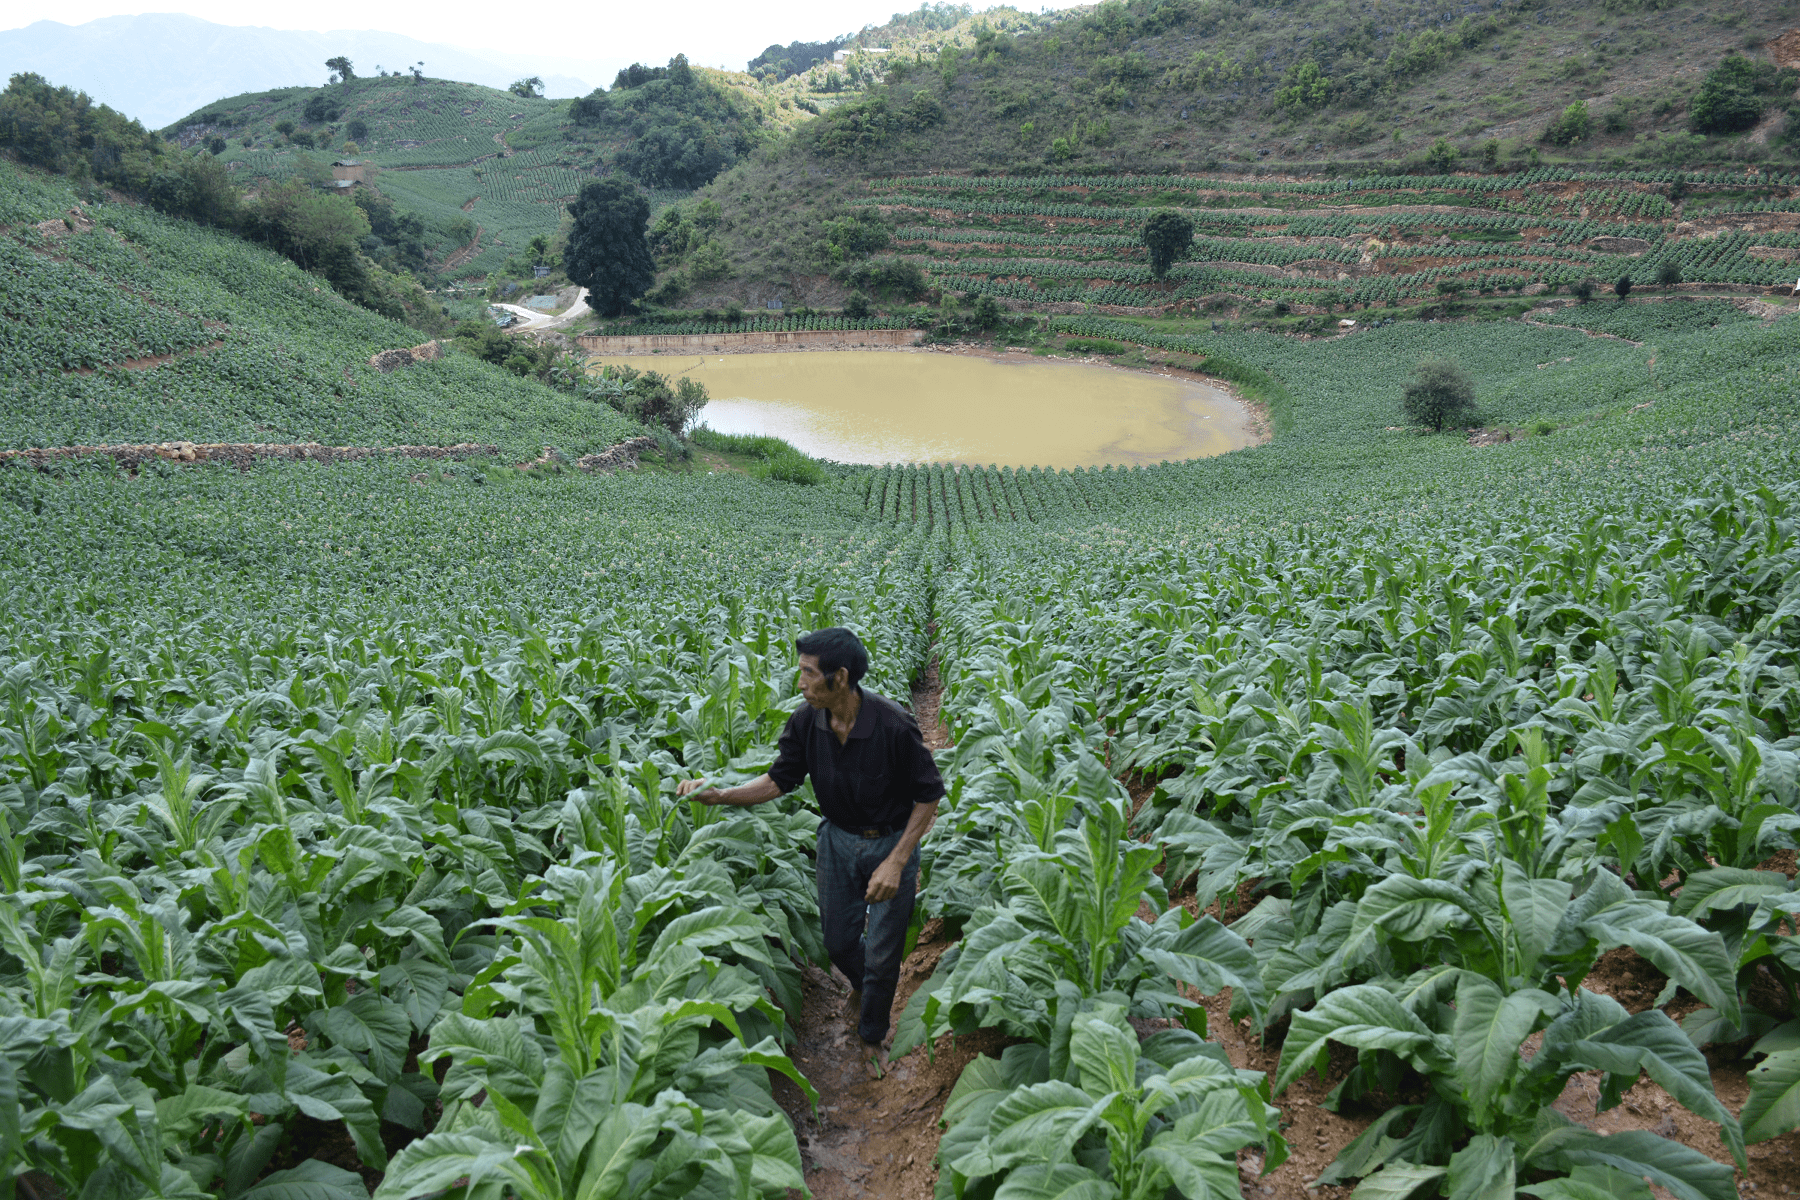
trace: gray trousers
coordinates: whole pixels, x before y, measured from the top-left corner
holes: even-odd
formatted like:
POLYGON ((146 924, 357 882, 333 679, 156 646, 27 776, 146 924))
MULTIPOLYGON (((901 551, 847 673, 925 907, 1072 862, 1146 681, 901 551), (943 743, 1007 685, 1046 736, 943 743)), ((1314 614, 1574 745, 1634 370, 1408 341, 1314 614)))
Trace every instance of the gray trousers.
POLYGON ((858 1031, 863 1040, 878 1044, 886 1035, 913 909, 920 863, 920 854, 916 848, 903 869, 898 892, 888 901, 869 905, 865 899, 870 878, 899 842, 900 832, 881 838, 865 838, 822 820, 817 835, 818 896, 824 940, 831 962, 863 996, 858 1031))

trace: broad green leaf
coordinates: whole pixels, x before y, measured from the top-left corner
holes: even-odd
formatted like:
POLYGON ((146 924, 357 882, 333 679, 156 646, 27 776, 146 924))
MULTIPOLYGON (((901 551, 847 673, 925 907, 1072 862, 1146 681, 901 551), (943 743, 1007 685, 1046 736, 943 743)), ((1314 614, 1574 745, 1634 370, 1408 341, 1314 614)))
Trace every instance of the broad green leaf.
POLYGON ((1351 1200, 1408 1200, 1436 1193, 1441 1182, 1447 1173, 1447 1167, 1423 1166, 1407 1163, 1390 1163, 1377 1173, 1363 1180, 1351 1194, 1351 1200))
POLYGON ((1555 1016, 1560 1007, 1555 998, 1537 989, 1524 989, 1506 996, 1489 980, 1466 974, 1458 984, 1452 1037, 1455 1047, 1458 1081, 1471 1109, 1472 1121, 1478 1126, 1485 1123, 1487 1113, 1515 1074, 1522 1070, 1518 1048, 1542 1018, 1555 1016))
POLYGON ((231 1200, 369 1200, 369 1194, 360 1174, 313 1159, 308 1159, 294 1168, 272 1172, 244 1191, 233 1196, 231 1200))
POLYGON ((1800 1019, 1793 1019, 1779 1025, 1761 1037, 1752 1047, 1752 1054, 1774 1054, 1790 1050, 1800 1049, 1800 1019))
POLYGON ((989 1118, 989 1134, 983 1148, 950 1165, 957 1171, 970 1175, 987 1175, 1019 1162, 1055 1162, 1068 1160, 1078 1139, 1099 1120, 1111 1095, 1096 1099, 1058 1079, 1018 1090, 1000 1101, 989 1118))
POLYGON ((1489 914, 1483 913, 1468 890, 1443 881, 1395 874, 1386 877, 1368 889, 1356 907, 1355 918, 1344 952, 1347 961, 1354 961, 1376 929, 1400 941, 1417 942, 1426 940, 1465 918, 1492 944, 1494 934, 1488 923, 1489 914))
POLYGON ((1199 1144, 1165 1136, 1159 1136, 1144 1153, 1144 1158, 1160 1167, 1179 1194, 1189 1200, 1241 1200, 1245 1189, 1239 1178, 1235 1153, 1222 1153, 1199 1144))
POLYGON ((1528 877, 1521 867, 1508 863, 1501 881, 1500 890, 1513 938, 1519 950, 1519 972, 1530 978, 1539 959, 1551 943, 1571 898, 1571 886, 1566 881, 1528 877))
POLYGON ((1019 1167, 1010 1172, 993 1195, 995 1200, 1115 1200, 1119 1193, 1113 1184, 1101 1179, 1087 1168, 1067 1163, 1033 1164, 1019 1167))
POLYGON ((1601 951, 1617 946, 1629 946, 1734 1023, 1743 1020, 1734 985, 1735 968, 1719 933, 1705 930, 1690 919, 1669 914, 1661 902, 1638 898, 1608 871, 1595 871, 1588 889, 1571 904, 1565 924, 1572 920, 1583 934, 1596 939, 1601 951))
POLYGON ((156 1105, 157 1126, 168 1145, 197 1133, 208 1118, 241 1116, 249 1112, 247 1100, 241 1095, 195 1084, 190 1084, 182 1094, 158 1101, 156 1105))
POLYGON ((531 1102, 545 1074, 544 1052, 537 1042, 524 1034, 518 1022, 508 1017, 479 1021, 457 1013, 445 1017, 432 1029, 430 1047, 419 1056, 422 1067, 446 1055, 452 1059, 452 1065, 442 1084, 444 1101, 469 1098, 484 1089, 503 1090, 518 1103, 531 1102))
POLYGON ((1097 1015, 1085 1015, 1075 1018, 1070 1045, 1071 1060, 1080 1073, 1081 1086, 1089 1095, 1100 1096, 1110 1092, 1135 1093, 1137 1089, 1138 1038, 1134 1032, 1097 1015))
POLYGON ((650 1108, 628 1103, 614 1107, 598 1125, 588 1146, 575 1193, 575 1200, 609 1200, 624 1195, 633 1168, 662 1133, 668 1105, 660 1100, 658 1104, 650 1108))
POLYGON ((407 1144, 395 1155, 374 1195, 374 1200, 408 1200, 447 1189, 461 1179, 477 1180, 491 1176, 530 1148, 493 1140, 470 1131, 457 1132, 434 1132, 407 1144))
POLYGON ((1068 874, 1059 862, 1045 857, 1022 857, 1008 865, 1002 884, 1014 910, 1024 923, 1051 930, 1069 945, 1078 945, 1082 939, 1080 900, 1071 886, 1068 874))
POLYGON ((1153 941, 1138 952, 1171 978, 1190 985, 1206 996, 1216 995, 1228 987, 1233 988, 1234 1000, 1241 995, 1250 1005, 1255 1026, 1260 1029, 1263 1020, 1264 1002, 1259 963, 1254 952, 1241 936, 1223 926, 1210 916, 1203 916, 1164 944, 1153 941))
POLYGON ((1761 1142, 1800 1127, 1800 1049, 1790 1049, 1770 1055, 1749 1072, 1749 1095, 1739 1115, 1745 1142, 1761 1142))
POLYGON ((379 975, 380 985, 397 998, 416 1031, 425 1032, 438 1018, 449 990, 450 978, 446 968, 424 958, 405 958, 382 967, 379 975))
POLYGON ((690 947, 704 951, 727 945, 741 956, 754 961, 769 963, 765 941, 768 925, 753 914, 740 909, 711 907, 674 919, 660 933, 645 964, 647 969, 664 960, 679 947, 690 947))
POLYGON ((1597 1134, 1560 1150, 1561 1156, 1573 1165, 1609 1166, 1633 1177, 1646 1177, 1683 1200, 1730 1200, 1737 1195, 1732 1168, 1688 1147, 1641 1130, 1629 1130, 1602 1137, 1597 1134))
POLYGON ((414 905, 406 904, 399 907, 375 923, 375 927, 383 934, 405 940, 409 944, 419 949, 423 956, 442 966, 448 967, 450 962, 444 939, 442 927, 438 920, 414 905))
POLYGON ((1672 906, 1675 913, 1700 922, 1713 912, 1757 903, 1767 896, 1792 892, 1793 884, 1785 874, 1726 867, 1713 867, 1690 873, 1683 881, 1680 896, 1672 906))
POLYGON ((1537 1196, 1541 1200, 1653 1200, 1653 1193, 1641 1178, 1632 1177, 1610 1167, 1582 1166, 1574 1169, 1568 1177, 1518 1187, 1518 1192, 1537 1196))
POLYGON ((1568 1050, 1571 1061, 1616 1076, 1619 1086, 1629 1087, 1642 1071, 1691 1112, 1720 1124, 1722 1137, 1740 1164, 1744 1165, 1742 1132, 1738 1122, 1716 1098, 1705 1057, 1665 1013, 1654 1009, 1635 1014, 1618 1024, 1574 1043, 1568 1050))
POLYGON ((321 1121, 342 1120, 356 1145, 363 1162, 378 1169, 387 1163, 386 1150, 380 1136, 379 1119, 372 1104, 348 1075, 326 1073, 300 1062, 292 1062, 286 1067, 285 1096, 307 1115, 321 1121))
POLYGON ((740 1113, 735 1116, 738 1126, 750 1146, 754 1156, 751 1171, 753 1184, 767 1195, 784 1198, 788 1189, 805 1189, 805 1183, 800 1153, 793 1128, 784 1114, 760 1116, 740 1113))
POLYGON ((336 1045, 367 1054, 370 1069, 384 1081, 390 1082, 399 1076, 409 1050, 412 1024, 403 1008, 364 990, 348 997, 345 1003, 308 1016, 308 1027, 324 1033, 336 1045))
POLYGON ((1451 1041, 1433 1033, 1418 1017, 1404 1008, 1387 990, 1371 985, 1358 985, 1333 991, 1308 1010, 1294 1016, 1282 1052, 1273 1092, 1278 1095, 1310 1066, 1323 1060, 1327 1042, 1333 1040, 1358 1049, 1386 1049, 1404 1057, 1426 1072, 1455 1057, 1451 1041))
POLYGON ((1398 1149, 1399 1139, 1391 1134, 1392 1128, 1417 1116, 1420 1111, 1419 1105, 1400 1105, 1388 1109, 1375 1119, 1370 1126, 1349 1143, 1316 1179, 1315 1185, 1342 1183, 1346 1180, 1370 1175, 1398 1149))
POLYGON ((1514 1148, 1510 1139, 1481 1134, 1473 1137, 1465 1148, 1450 1157, 1445 1185, 1449 1200, 1514 1200, 1514 1148))

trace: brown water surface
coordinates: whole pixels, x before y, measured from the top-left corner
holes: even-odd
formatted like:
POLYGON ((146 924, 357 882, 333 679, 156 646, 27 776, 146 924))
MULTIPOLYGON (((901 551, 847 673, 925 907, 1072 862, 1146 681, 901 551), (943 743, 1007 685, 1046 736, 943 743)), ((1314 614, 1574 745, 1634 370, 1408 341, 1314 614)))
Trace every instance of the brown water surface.
POLYGON ((700 419, 717 432, 777 435, 812 456, 857 463, 942 461, 1021 466, 1073 467, 1112 464, 1139 465, 1221 454, 1254 442, 1249 412, 1226 392, 1187 379, 1071 362, 998 360, 969 355, 911 351, 842 351, 831 352, 632 356, 600 360, 702 381, 712 397, 700 419))

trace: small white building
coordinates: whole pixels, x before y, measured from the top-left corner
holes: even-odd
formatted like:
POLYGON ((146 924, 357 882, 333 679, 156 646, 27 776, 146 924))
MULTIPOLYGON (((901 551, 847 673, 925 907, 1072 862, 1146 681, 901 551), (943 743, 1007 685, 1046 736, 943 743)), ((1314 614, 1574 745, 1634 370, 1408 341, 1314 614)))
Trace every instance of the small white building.
POLYGON ((851 55, 859 53, 870 54, 885 54, 889 52, 889 48, 873 47, 864 47, 849 49, 840 49, 834 52, 833 61, 835 65, 842 65, 851 55))

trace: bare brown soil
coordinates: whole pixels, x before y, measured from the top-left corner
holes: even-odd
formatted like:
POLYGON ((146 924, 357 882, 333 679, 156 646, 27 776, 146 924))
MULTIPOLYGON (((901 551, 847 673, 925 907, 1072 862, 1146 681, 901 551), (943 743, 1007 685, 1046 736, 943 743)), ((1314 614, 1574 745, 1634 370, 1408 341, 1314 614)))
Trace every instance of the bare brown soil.
POLYGON ((179 359, 212 352, 224 344, 221 338, 211 342, 180 351, 156 355, 129 358, 107 364, 101 368, 76 367, 63 373, 74 375, 92 375, 98 370, 114 369, 137 370, 148 370, 179 359))
MULTIPOLYGON (((473 239, 469 245, 454 253, 446 260, 443 269, 447 271, 463 265, 479 252, 481 237, 484 230, 478 223, 473 239)), ((471 208, 481 198, 477 195, 464 205, 465 212, 471 208)))

